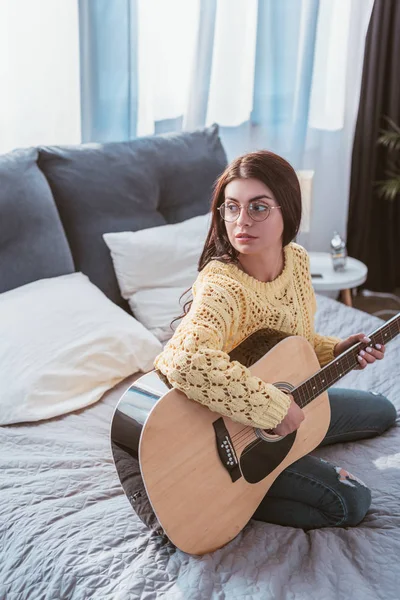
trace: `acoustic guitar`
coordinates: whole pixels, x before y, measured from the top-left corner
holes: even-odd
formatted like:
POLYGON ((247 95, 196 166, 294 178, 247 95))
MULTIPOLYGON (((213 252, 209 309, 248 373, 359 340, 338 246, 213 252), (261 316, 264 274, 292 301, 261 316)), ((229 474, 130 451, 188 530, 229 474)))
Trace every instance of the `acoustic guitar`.
MULTIPOLYGON (((316 448, 326 435, 330 422, 330 406, 326 390, 358 365, 357 355, 367 344, 358 343, 321 369, 311 343, 304 338, 264 329, 250 336, 230 353, 230 358, 247 366, 252 374, 290 394, 304 411, 305 419, 296 431, 283 437, 262 429, 246 426, 214 412, 197 402, 190 400, 179 390, 168 388, 154 371, 140 377, 122 396, 114 413, 111 430, 111 441, 115 465, 125 492, 136 512, 149 527, 165 534, 176 547, 189 554, 202 555, 222 547, 234 538, 248 522, 276 478, 288 466, 316 448)), ((369 335, 372 344, 386 344, 400 332, 400 313, 369 335)))

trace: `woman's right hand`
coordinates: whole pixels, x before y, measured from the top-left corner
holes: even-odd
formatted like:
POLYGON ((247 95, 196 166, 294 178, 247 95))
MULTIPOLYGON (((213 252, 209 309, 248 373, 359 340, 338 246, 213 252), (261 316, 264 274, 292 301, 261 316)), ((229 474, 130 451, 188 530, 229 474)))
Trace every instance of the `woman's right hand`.
POLYGON ((284 436, 289 434, 298 429, 301 423, 305 418, 304 412, 296 403, 290 394, 291 402, 288 412, 284 418, 281 423, 278 424, 276 428, 273 429, 273 433, 277 435, 284 436))

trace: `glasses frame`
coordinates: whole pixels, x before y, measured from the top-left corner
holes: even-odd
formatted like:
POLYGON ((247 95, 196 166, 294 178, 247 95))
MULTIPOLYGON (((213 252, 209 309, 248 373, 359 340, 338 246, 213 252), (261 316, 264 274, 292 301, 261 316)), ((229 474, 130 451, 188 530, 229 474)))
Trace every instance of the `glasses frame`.
MULTIPOLYGON (((268 208, 268 212, 267 210, 265 218, 258 220, 253 218, 249 212, 249 208, 252 203, 251 201, 247 206, 246 209, 248 216, 255 222, 262 222, 266 220, 270 215, 272 210, 277 208, 281 209, 281 206, 271 206, 268 204, 262 204, 268 208)), ((226 222, 232 223, 237 221, 240 215, 243 208, 240 204, 233 201, 229 202, 235 204, 239 207, 239 211, 235 219, 231 220, 228 220, 223 217, 221 211, 226 203, 227 202, 223 202, 217 209, 219 212, 221 218, 226 222)))

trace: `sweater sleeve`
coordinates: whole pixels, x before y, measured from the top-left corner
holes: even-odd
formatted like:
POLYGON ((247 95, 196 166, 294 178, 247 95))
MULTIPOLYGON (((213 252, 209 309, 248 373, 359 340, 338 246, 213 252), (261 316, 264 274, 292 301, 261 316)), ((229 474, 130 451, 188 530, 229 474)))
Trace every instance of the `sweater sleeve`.
POLYGON ((184 392, 189 399, 199 402, 210 409, 245 425, 267 429, 271 429, 277 426, 287 414, 290 404, 290 398, 274 386, 251 374, 248 368, 237 361, 231 361, 229 356, 224 350, 227 340, 234 338, 239 326, 244 301, 239 292, 221 285, 210 277, 203 280, 198 279, 193 287, 193 303, 188 314, 184 318, 161 354, 156 357, 154 367, 166 384, 184 392))
POLYGON ((324 336, 314 332, 314 346, 315 352, 317 356, 321 367, 325 366, 335 358, 334 353, 334 348, 341 339, 333 336, 324 336))
POLYGON ((337 343, 341 341, 339 337, 322 335, 314 331, 314 319, 317 308, 316 298, 312 284, 310 269, 310 261, 307 252, 304 250, 309 287, 310 300, 312 315, 312 321, 311 325, 314 349, 321 367, 325 366, 335 358, 334 353, 334 348, 337 343))

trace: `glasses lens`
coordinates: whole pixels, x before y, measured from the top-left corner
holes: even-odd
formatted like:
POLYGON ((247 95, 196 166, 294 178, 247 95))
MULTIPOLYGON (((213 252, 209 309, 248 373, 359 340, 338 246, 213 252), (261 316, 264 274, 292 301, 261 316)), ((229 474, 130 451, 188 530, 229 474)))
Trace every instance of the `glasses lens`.
POLYGON ((250 202, 248 209, 249 214, 253 220, 258 221, 262 221, 266 219, 269 215, 271 210, 269 206, 265 204, 258 202, 250 202))
POLYGON ((222 218, 226 221, 231 222, 235 221, 238 217, 240 212, 240 207, 234 203, 230 202, 226 203, 223 203, 221 206, 220 213, 222 218))

